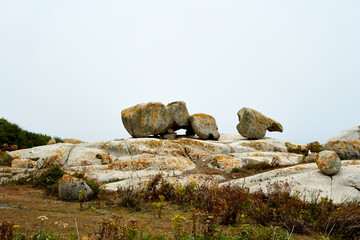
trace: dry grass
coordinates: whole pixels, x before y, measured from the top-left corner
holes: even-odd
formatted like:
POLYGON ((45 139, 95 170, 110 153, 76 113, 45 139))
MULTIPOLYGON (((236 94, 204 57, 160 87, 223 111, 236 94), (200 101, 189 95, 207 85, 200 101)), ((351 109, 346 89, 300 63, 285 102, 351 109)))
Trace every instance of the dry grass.
POLYGON ((95 210, 90 210, 88 206, 97 206, 96 201, 84 203, 86 210, 80 211, 79 203, 75 202, 65 202, 50 198, 44 195, 43 191, 22 186, 0 186, 0 205, 7 205, 15 208, 8 209, 0 208, 0 222, 5 220, 10 221, 20 226, 19 231, 26 234, 30 234, 36 232, 40 227, 40 220, 37 219, 38 216, 46 216, 50 219, 44 222, 44 230, 56 230, 55 222, 64 222, 70 225, 61 231, 65 235, 72 233, 76 233, 75 220, 76 217, 79 230, 81 235, 85 235, 94 232, 104 217, 108 217, 113 214, 122 215, 124 224, 131 218, 136 219, 140 222, 142 221, 147 222, 147 226, 151 228, 153 233, 161 233, 172 232, 171 222, 170 221, 174 214, 179 214, 189 218, 189 212, 181 210, 176 206, 166 203, 162 215, 162 219, 155 218, 151 207, 145 208, 140 212, 130 212, 125 208, 108 209, 102 208, 95 210))

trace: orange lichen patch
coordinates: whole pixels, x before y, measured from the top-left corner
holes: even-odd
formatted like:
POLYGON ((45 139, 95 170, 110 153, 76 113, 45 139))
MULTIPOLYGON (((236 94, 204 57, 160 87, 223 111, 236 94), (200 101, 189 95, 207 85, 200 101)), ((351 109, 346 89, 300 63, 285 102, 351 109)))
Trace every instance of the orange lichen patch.
POLYGON ((65 174, 65 176, 64 174, 60 181, 63 182, 67 182, 71 183, 78 182, 84 182, 84 180, 82 179, 78 179, 73 177, 73 176, 65 174))
POLYGON ((194 117, 201 118, 203 120, 208 120, 212 121, 216 119, 210 115, 202 113, 197 113, 199 114, 195 114, 191 115, 194 117))
POLYGON ((176 142, 187 148, 190 147, 203 151, 211 153, 218 153, 229 152, 229 149, 225 149, 224 147, 207 142, 203 141, 186 138, 181 138, 183 139, 175 140, 173 141, 176 142))
POLYGON ((306 167, 302 166, 295 166, 293 169, 297 171, 307 170, 306 169, 306 167))
POLYGON ((241 160, 230 156, 224 155, 216 155, 213 161, 217 161, 215 162, 221 166, 221 168, 222 168, 226 170, 230 170, 236 167, 239 167, 241 160))
POLYGON ((243 141, 245 142, 241 142, 242 147, 243 146, 252 148, 259 151, 269 151, 273 150, 273 147, 269 144, 263 141, 243 141))
POLYGON ((121 161, 109 164, 108 167, 108 169, 117 170, 142 170, 147 168, 153 165, 154 159, 152 158, 139 158, 139 159, 127 161, 121 161))
POLYGON ((343 160, 342 165, 346 166, 353 165, 360 165, 360 160, 353 160, 349 161, 344 161, 343 160))
POLYGON ((198 160, 212 158, 210 157, 214 155, 206 152, 201 152, 197 151, 192 148, 186 148, 187 150, 188 155, 190 159, 194 160, 198 160))
POLYGON ((128 142, 128 148, 130 152, 132 155, 137 154, 141 154, 146 153, 154 155, 158 155, 162 156, 166 155, 175 157, 186 156, 186 152, 185 154, 184 149, 180 144, 168 140, 150 139, 137 139, 128 142))

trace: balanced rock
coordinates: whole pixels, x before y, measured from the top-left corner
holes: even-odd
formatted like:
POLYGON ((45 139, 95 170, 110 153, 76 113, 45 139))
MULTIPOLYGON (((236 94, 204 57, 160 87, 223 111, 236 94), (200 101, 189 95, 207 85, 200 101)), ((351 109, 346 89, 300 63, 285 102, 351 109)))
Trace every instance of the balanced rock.
POLYGON ((200 138, 204 140, 208 139, 212 139, 216 140, 219 139, 220 135, 218 131, 218 128, 216 123, 215 118, 209 115, 200 113, 201 114, 195 114, 190 116, 189 119, 192 128, 195 134, 197 134, 200 138))
POLYGON ((360 132, 360 127, 354 127, 349 129, 345 130, 329 139, 327 143, 324 146, 324 150, 328 150, 335 151, 340 158, 343 159, 360 159, 360 137, 359 130, 360 132))
POLYGON ((180 101, 176 102, 172 102, 166 106, 159 102, 150 102, 146 104, 139 104, 129 108, 125 109, 121 112, 122 118, 123 123, 125 128, 131 136, 136 137, 145 137, 149 135, 157 135, 171 133, 176 130, 184 128, 187 129, 189 125, 188 119, 189 115, 185 102, 180 101), (168 131, 171 129, 173 131, 168 131))
POLYGON ((250 139, 259 139, 264 138, 265 134, 266 134, 266 130, 271 131, 277 131, 282 132, 283 128, 281 124, 274 120, 253 109, 245 107, 239 110, 237 114, 239 119, 239 123, 237 127, 238 132, 244 137, 250 139))
POLYGON ((341 166, 341 161, 337 154, 335 152, 331 151, 321 151, 316 157, 316 163, 321 172, 322 172, 327 175, 332 175, 336 173, 340 170, 341 166))
POLYGON ((59 198, 63 200, 79 200, 79 197, 81 194, 84 199, 88 199, 93 192, 91 189, 83 179, 76 178, 72 176, 68 175, 62 175, 64 176, 60 179, 58 191, 59 194, 59 198), (82 193, 79 192, 82 191, 82 193))

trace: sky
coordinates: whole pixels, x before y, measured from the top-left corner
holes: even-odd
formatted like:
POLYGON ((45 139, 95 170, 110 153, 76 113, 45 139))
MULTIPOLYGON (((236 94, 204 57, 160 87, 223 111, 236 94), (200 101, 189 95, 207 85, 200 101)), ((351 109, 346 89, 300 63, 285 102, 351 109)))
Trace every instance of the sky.
POLYGON ((299 1, 259 0, 251 1, 233 0, 215 1, 211 0, 153 1, 144 0, 124 1, 63 0, 56 1, 2 0, 0 4, 0 116, 30 131, 65 138, 75 138, 87 141, 109 140, 130 137, 123 126, 121 119, 121 110, 140 103, 185 101, 190 114, 205 113, 215 117, 220 133, 237 133, 236 126, 238 122, 237 112, 243 107, 253 108, 281 123, 284 129, 283 133, 269 131, 266 136, 296 143, 306 143, 317 140, 322 143, 344 129, 360 125, 360 1, 356 0, 305 0, 299 1))

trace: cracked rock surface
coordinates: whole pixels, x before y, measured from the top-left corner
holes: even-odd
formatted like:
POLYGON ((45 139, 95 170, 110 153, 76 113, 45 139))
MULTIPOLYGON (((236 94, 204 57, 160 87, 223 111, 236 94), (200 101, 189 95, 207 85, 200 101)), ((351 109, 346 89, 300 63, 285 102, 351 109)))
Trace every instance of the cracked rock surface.
POLYGON ((61 143, 19 150, 8 153, 13 159, 10 166, 0 166, 0 183, 18 179, 54 165, 59 165, 70 174, 76 171, 85 173, 85 176, 106 185, 106 189, 110 191, 116 191, 119 186, 123 186, 141 184, 149 180, 153 176, 160 172, 171 182, 185 183, 190 181, 219 183, 224 184, 235 184, 247 187, 252 191, 260 188, 266 191, 267 184, 274 184, 278 182, 287 182, 296 190, 300 191, 306 198, 311 198, 313 192, 320 192, 321 196, 327 196, 339 201, 348 197, 359 197, 360 181, 360 160, 342 161, 342 168, 337 174, 331 177, 323 174, 318 168, 315 163, 303 164, 304 155, 289 152, 285 141, 269 138, 254 140, 249 140, 237 134, 222 134, 218 140, 201 140, 197 138, 178 136, 174 140, 151 138, 130 138, 122 140, 114 140, 75 144, 61 143), (275 160, 281 168, 244 178, 233 180, 230 173, 233 168, 238 168, 250 163, 266 162, 270 164, 275 160))

